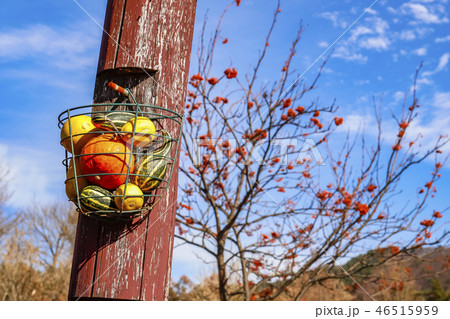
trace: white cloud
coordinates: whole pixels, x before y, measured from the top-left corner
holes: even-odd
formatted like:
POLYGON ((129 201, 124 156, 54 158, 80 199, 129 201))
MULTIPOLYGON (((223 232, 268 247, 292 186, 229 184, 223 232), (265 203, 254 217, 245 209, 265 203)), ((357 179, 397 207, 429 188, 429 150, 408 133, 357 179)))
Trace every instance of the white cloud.
POLYGON ((389 24, 384 20, 378 17, 373 17, 366 19, 369 24, 373 24, 372 25, 376 34, 384 34, 387 30, 389 28, 389 24))
POLYGON ((435 41, 437 43, 446 42, 450 41, 450 35, 447 36, 439 38, 436 38, 435 41))
POLYGON ((373 30, 368 27, 361 25, 350 31, 351 35, 348 41, 353 42, 357 40, 360 36, 369 34, 373 34, 373 30))
POLYGON ((441 13, 441 6, 427 6, 417 3, 413 3, 409 2, 401 5, 401 13, 405 15, 411 15, 412 13, 414 19, 410 22, 414 23, 412 24, 416 23, 437 24, 449 22, 448 21, 447 17, 443 16, 441 18, 437 12, 441 13))
POLYGON ((331 68, 325 67, 322 69, 322 73, 327 74, 333 74, 334 72, 331 68))
POLYGON ((325 41, 322 41, 318 43, 318 46, 321 48, 326 48, 330 45, 325 41))
POLYGON ((398 91, 393 94, 393 97, 395 103, 396 103, 405 98, 405 93, 401 91, 398 91))
POLYGON ((376 120, 372 114, 358 115, 360 114, 351 114, 345 116, 344 124, 337 128, 337 132, 348 133, 355 133, 359 132, 359 133, 363 132, 376 137, 377 131, 377 126, 373 124, 376 123, 376 120))
POLYGON ((429 27, 416 27, 412 29, 403 30, 400 32, 396 32, 393 34, 393 38, 394 38, 406 41, 410 41, 415 40, 419 38, 423 38, 427 35, 431 34, 434 30, 433 28, 429 27))
POLYGON ((86 27, 75 29, 57 29, 44 25, 39 24, 29 26, 22 29, 17 29, 0 31, 0 61, 4 60, 8 61, 22 59, 45 61, 53 66, 64 69, 69 68, 80 68, 92 65, 94 59, 94 63, 97 56, 87 56, 86 52, 97 47, 97 32, 91 32, 91 27, 86 27))
POLYGON ((416 82, 417 86, 418 89, 421 84, 430 85, 433 83, 431 80, 426 77, 422 77, 418 78, 416 82))
MULTIPOLYGON (((435 2, 439 2, 439 0, 412 0, 415 2, 430 3, 435 2)), ((445 1, 447 0, 443 1, 443 2, 447 2, 445 1)))
MULTIPOLYGON (((39 69, 32 69, 32 68, 23 70, 19 69, 11 68, 4 68, 2 73, 0 75, 0 79, 6 78, 20 82, 25 83, 25 81, 29 83, 43 83, 47 86, 65 90, 69 90, 76 91, 81 89, 85 87, 85 83, 80 83, 80 77, 77 77, 77 70, 73 70, 73 72, 68 72, 63 76, 60 75, 53 72, 46 72, 39 69)), ((60 71, 65 73, 65 70, 60 71)))
POLYGON ((386 31, 389 29, 389 24, 384 20, 376 16, 372 16, 365 19, 363 23, 359 25, 350 31, 350 37, 346 40, 342 41, 336 49, 334 56, 349 61, 353 61, 361 63, 365 63, 369 58, 361 53, 361 49, 381 51, 388 49, 391 42, 389 39, 386 31))
POLYGON ((416 29, 415 27, 415 32, 416 32, 418 37, 421 38, 422 38, 434 32, 434 28, 430 27, 417 27, 416 29))
POLYGON ((365 18, 366 25, 360 25, 358 26, 354 29, 350 31, 351 35, 349 39, 349 41, 357 41, 359 37, 363 36, 364 35, 384 35, 389 28, 389 24, 384 20, 378 17, 370 17, 366 19, 365 18))
POLYGON ((419 56, 425 56, 427 53, 427 49, 424 47, 420 48, 419 48, 415 50, 413 50, 413 53, 419 56))
POLYGON ((447 65, 450 57, 450 53, 446 53, 442 55, 439 61, 439 63, 435 71, 435 72, 439 72, 443 70, 447 65))
POLYGON ((389 6, 390 7, 387 7, 388 12, 393 13, 391 14, 396 14, 397 12, 397 10, 389 6))
POLYGON ((436 68, 432 71, 426 71, 422 73, 423 78, 424 77, 427 77, 432 75, 443 70, 447 65, 449 61, 450 57, 450 53, 445 53, 440 57, 439 62, 436 68))
POLYGON ((339 13, 337 12, 322 12, 324 13, 320 14, 321 17, 328 20, 332 22, 334 27, 339 27, 344 28, 348 25, 347 24, 345 21, 344 22, 340 16, 339 18, 339 13))
MULTIPOLYGON (((372 10, 351 29, 350 28, 348 38, 344 38, 337 44, 334 56, 349 61, 363 63, 367 61, 371 54, 365 51, 386 51, 392 49, 398 40, 411 41, 425 38, 435 30, 428 25, 449 22, 442 4, 448 0, 439 0, 435 1, 427 0, 411 0, 396 8, 386 6, 389 12, 398 15, 390 20, 383 19, 376 11, 372 10), (404 30, 390 30, 390 24, 394 18, 399 18, 399 21, 413 21, 412 26, 404 30)), ((325 12, 321 16, 331 21, 337 26, 341 18, 342 14, 338 12, 325 12)), ((402 55, 413 54, 419 56, 426 56, 428 52, 427 48, 423 46, 407 52, 404 50, 402 55)), ((398 60, 399 55, 394 53, 393 58, 394 62, 398 60)), ((437 38, 436 42, 446 41, 446 38, 437 38)), ((318 46, 324 46, 325 42, 321 42, 318 46)))
POLYGON ((366 13, 374 15, 378 14, 377 13, 377 11, 371 8, 368 8, 366 11, 366 13))
POLYGON ((389 39, 385 37, 372 37, 363 40, 359 43, 360 47, 367 49, 374 49, 378 51, 385 50, 387 49, 390 43, 389 39))
POLYGON ((416 36, 414 31, 412 30, 404 30, 399 34, 399 38, 402 40, 405 40, 410 41, 416 39, 416 36))
POLYGON ((441 109, 445 109, 450 110, 450 92, 436 92, 433 98, 433 105, 441 109))
POLYGON ((371 81, 367 79, 365 80, 359 80, 354 83, 357 85, 363 85, 371 83, 369 82, 371 81))
POLYGON ((348 61, 352 61, 362 63, 366 63, 368 59, 367 56, 362 55, 361 53, 357 53, 352 50, 348 47, 343 46, 339 46, 334 52, 333 56, 339 58, 341 58, 348 61))

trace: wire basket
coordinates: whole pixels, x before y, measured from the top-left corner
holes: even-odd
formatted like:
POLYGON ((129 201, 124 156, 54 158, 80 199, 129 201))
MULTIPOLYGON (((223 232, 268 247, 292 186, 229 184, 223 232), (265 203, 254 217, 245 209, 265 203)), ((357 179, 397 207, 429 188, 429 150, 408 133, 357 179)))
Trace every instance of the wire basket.
POLYGON ((128 220, 132 218, 147 215, 167 191, 173 174, 174 164, 179 148, 183 116, 169 109, 152 105, 139 104, 129 89, 122 88, 111 81, 108 86, 122 94, 124 98, 128 98, 129 102, 125 103, 107 103, 82 106, 69 109, 61 113, 58 118, 58 127, 63 130, 64 123, 68 123, 68 134, 62 138, 61 145, 66 146, 65 157, 63 161, 68 175, 65 181, 67 193, 70 201, 74 202, 79 212, 88 216, 114 220, 128 220), (115 172, 84 172, 82 163, 99 156, 115 160, 120 159, 126 168, 115 172), (118 144, 122 143, 124 150, 111 152, 99 152, 87 153, 85 148, 77 149, 81 140, 81 145, 94 144, 94 138, 99 136, 114 139, 118 144), (97 129, 76 133, 71 120, 78 116, 89 116, 97 129), (136 129, 141 117, 147 118, 154 124, 154 132, 144 135, 136 129), (119 188, 104 187, 99 181, 104 181, 109 178, 125 181, 119 195, 119 188), (131 198, 139 202, 143 199, 142 206, 132 210, 124 204, 131 198), (144 189, 142 195, 127 195, 127 188, 137 186, 144 189), (132 124, 132 129, 125 131, 121 128, 131 127, 124 125, 127 118, 132 124), (165 128, 170 128, 177 133, 173 137, 165 128), (143 137, 147 139, 145 143, 141 142, 143 137), (67 187, 71 189, 70 196, 67 187))

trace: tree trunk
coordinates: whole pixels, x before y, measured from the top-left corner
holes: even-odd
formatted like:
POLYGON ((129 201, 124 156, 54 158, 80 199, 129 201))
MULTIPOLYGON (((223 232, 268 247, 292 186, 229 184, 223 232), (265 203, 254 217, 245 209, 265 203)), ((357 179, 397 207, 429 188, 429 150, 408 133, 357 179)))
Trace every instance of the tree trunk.
POLYGON ((220 300, 223 301, 227 301, 227 292, 226 287, 227 281, 227 277, 224 259, 224 246, 219 244, 218 247, 217 262, 218 266, 219 286, 219 290, 220 300))

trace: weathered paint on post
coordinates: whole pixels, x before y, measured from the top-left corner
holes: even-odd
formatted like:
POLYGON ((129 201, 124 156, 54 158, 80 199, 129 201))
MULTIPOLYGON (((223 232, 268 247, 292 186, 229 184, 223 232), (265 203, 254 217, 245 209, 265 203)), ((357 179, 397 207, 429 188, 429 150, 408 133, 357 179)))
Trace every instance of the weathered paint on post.
MULTIPOLYGON (((113 81, 122 86, 130 88, 140 103, 159 105, 183 113, 195 16, 196 0, 108 0, 94 96, 94 103, 101 103, 115 100, 119 95, 106 87, 106 83, 113 81)), ((69 300, 86 299, 152 300, 163 300, 167 298, 170 278, 176 204, 179 157, 175 159, 174 172, 166 194, 145 218, 136 218, 131 222, 110 222, 93 219, 80 214, 77 229, 69 292, 69 300)), ((175 123, 167 121, 165 128, 175 137, 179 128, 175 123)))

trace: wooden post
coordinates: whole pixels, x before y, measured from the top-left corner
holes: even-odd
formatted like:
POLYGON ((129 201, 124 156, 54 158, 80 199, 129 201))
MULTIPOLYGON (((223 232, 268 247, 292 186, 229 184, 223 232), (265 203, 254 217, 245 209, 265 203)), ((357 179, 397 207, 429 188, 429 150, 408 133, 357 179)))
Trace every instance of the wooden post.
MULTIPOLYGON (((183 114, 188 74, 196 5, 196 0, 108 0, 94 96, 94 104, 115 101, 119 94, 106 87, 108 82, 112 81, 124 87, 130 88, 139 103, 162 106, 183 114)), ((79 215, 68 300, 163 300, 167 298, 170 279, 178 180, 179 155, 175 160, 174 171, 167 193, 144 219, 137 218, 131 222, 108 222, 79 215)), ((173 136, 177 136, 179 127, 173 123, 166 128, 173 136)))

